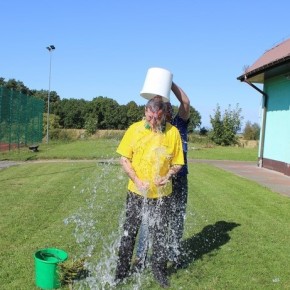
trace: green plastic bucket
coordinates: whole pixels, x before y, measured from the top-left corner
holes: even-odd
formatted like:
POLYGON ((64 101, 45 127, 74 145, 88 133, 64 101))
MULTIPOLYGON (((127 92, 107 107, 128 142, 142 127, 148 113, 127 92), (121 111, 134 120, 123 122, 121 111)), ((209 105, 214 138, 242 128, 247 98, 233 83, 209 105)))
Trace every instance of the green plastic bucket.
POLYGON ((59 272, 57 267, 58 263, 64 262, 68 258, 68 254, 64 251, 59 249, 53 248, 42 249, 37 251, 34 255, 35 267, 35 282, 37 287, 44 289, 52 289, 59 288, 61 283, 60 282, 59 272))

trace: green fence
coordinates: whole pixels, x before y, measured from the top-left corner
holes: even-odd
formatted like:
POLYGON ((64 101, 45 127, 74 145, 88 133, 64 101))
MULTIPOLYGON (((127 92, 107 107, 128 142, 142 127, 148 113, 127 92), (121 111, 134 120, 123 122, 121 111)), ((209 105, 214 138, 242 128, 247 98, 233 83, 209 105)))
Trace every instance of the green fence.
POLYGON ((0 151, 9 150, 23 146, 28 146, 42 141, 43 121, 44 101, 28 96, 16 91, 4 87, 0 87, 0 151))

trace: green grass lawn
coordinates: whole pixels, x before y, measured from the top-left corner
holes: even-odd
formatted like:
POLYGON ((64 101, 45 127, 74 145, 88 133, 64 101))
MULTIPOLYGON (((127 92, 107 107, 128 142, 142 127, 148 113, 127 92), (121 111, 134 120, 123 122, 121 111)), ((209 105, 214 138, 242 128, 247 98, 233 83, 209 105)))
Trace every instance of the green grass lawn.
MULTIPOLYGON (((40 162, 30 162, 0 170, 0 213, 0 252, 1 264, 0 273, 1 289, 36 289, 34 281, 34 265, 33 254, 40 248, 57 247, 68 252, 69 262, 84 256, 91 271, 91 289, 112 289, 108 286, 102 288, 113 276, 115 266, 117 246, 120 235, 120 226, 124 213, 127 179, 117 162, 99 162, 95 160, 79 161, 75 160, 48 162, 42 162, 41 159, 91 159, 116 157, 114 152, 118 141, 107 140, 95 142, 41 145, 39 153, 23 152, 14 152, 4 158, 1 152, 1 159, 22 160, 40 159, 40 162)), ((189 194, 183 246, 186 254, 186 268, 178 271, 169 268, 172 289, 290 289, 290 276, 288 267, 290 248, 289 239, 290 199, 273 192, 253 182, 239 177, 208 164, 198 163, 189 163, 189 194)), ((160 289, 153 279, 150 271, 145 271, 143 275, 130 278, 126 284, 116 289, 137 289, 140 282, 142 286, 139 289, 160 289)), ((227 159, 251 155, 252 150, 245 154, 234 149, 231 153, 228 148, 216 159, 227 159)), ((210 153, 192 149, 190 154, 201 153, 197 158, 204 159, 210 153)))
POLYGON ((48 144, 44 143, 39 145, 39 152, 32 152, 26 147, 10 151, 4 152, 0 152, 0 160, 23 160, 21 161, 44 159, 93 159, 108 158, 117 157, 117 154, 115 153, 119 140, 113 139, 97 139, 93 140, 80 140, 68 142, 51 142, 48 144))
MULTIPOLYGON (((94 140, 79 140, 65 143, 61 142, 51 142, 48 144, 40 144, 39 148, 39 152, 32 152, 28 150, 28 147, 6 152, 0 152, 0 160, 20 160, 25 161, 43 159, 87 159, 114 158, 118 157, 115 151, 120 141, 116 139, 96 139, 94 140)), ((204 147, 199 144, 188 143, 188 159, 204 159, 229 160, 252 161, 256 161, 258 154, 258 148, 228 147, 218 146, 208 147, 204 147)))
POLYGON ((221 160, 225 160, 248 161, 256 161, 258 158, 258 148, 254 148, 232 147, 217 146, 211 147, 199 147, 189 143, 188 150, 188 158, 191 159, 198 159, 221 160))

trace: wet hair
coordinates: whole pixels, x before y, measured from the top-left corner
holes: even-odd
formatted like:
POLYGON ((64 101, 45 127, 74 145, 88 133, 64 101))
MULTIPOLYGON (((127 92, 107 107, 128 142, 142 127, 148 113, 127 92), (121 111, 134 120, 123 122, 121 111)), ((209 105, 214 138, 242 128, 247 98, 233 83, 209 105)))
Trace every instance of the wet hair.
POLYGON ((169 102, 167 102, 163 105, 165 105, 166 117, 167 122, 171 122, 173 117, 173 108, 171 103, 169 102))
POLYGON ((150 110, 151 111, 155 113, 161 110, 164 114, 166 112, 166 108, 165 103, 161 100, 163 99, 157 98, 153 98, 149 100, 146 105, 145 108, 150 110))

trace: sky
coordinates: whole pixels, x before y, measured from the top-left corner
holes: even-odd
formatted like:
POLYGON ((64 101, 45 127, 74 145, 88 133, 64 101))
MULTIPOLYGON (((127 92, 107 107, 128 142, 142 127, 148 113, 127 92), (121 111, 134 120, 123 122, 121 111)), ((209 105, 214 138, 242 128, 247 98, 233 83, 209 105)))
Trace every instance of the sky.
MULTIPOLYGON (((238 103, 242 110, 243 122, 260 123, 261 113, 261 94, 247 84, 239 81, 237 77, 243 74, 245 66, 251 65, 269 49, 290 37, 289 13, 290 7, 290 0, 247 0, 241 1, 231 0, 83 0, 14 0, 1 2, 1 16, 0 77, 21 81, 30 89, 56 91, 61 99, 84 99, 89 101, 96 97, 102 96, 116 100, 120 105, 133 101, 142 106, 147 101, 139 95, 148 69, 152 67, 162 67, 172 72, 174 82, 184 90, 190 99, 192 105, 201 115, 201 127, 211 128, 210 119, 219 104, 222 112, 230 106, 234 109, 238 103), (45 48, 50 45, 55 45, 55 50, 50 52, 45 48)), ((170 97, 173 105, 179 105, 172 93, 170 97)))

